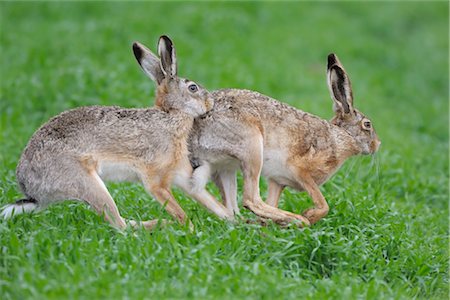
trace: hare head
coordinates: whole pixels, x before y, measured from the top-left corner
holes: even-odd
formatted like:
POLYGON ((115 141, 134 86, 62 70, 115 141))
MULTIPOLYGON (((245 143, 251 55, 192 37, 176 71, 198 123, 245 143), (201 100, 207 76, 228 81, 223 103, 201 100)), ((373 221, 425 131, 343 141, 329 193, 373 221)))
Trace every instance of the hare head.
POLYGON ((198 84, 190 80, 178 77, 177 74, 177 65, 175 49, 171 40, 166 36, 161 36, 158 43, 158 50, 159 58, 143 45, 137 42, 133 43, 133 52, 139 64, 147 76, 157 83, 157 88, 155 105, 168 112, 174 110, 185 112, 195 118, 204 114, 213 108, 213 101, 209 92, 198 84))
POLYGON ((362 113, 353 107, 353 98, 350 80, 338 58, 335 54, 329 54, 328 58, 327 73, 327 77, 328 85, 332 99, 334 100, 334 109, 335 115, 331 121, 331 123, 344 129, 353 137, 360 148, 362 154, 372 154, 377 151, 381 143, 370 120, 362 113))

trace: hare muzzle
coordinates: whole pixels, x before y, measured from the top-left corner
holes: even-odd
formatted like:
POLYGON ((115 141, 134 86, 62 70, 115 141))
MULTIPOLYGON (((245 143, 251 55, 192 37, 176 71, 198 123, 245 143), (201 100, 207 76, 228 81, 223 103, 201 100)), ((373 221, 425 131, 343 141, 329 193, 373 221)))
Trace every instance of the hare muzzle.
POLYGON ((379 148, 381 144, 381 141, 377 139, 371 142, 370 147, 371 154, 373 154, 378 151, 379 148))

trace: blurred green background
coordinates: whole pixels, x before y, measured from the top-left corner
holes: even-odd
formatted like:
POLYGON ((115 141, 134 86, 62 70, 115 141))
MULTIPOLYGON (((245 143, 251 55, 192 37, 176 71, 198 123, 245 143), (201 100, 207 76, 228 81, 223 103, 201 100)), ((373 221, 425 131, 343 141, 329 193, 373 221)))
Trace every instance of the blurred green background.
MULTIPOLYGON (((218 220, 177 192, 178 198, 198 229, 195 235, 176 224, 149 234, 140 231, 133 235, 118 235, 82 204, 65 203, 33 216, 22 216, 0 224, 0 293, 7 298, 155 298, 263 298, 303 296, 307 298, 444 298, 448 295, 448 252, 449 22, 447 2, 216 2, 64 2, 1 2, 0 7, 0 68, 1 72, 0 109, 0 204, 9 203, 21 196, 15 181, 14 171, 21 152, 34 131, 53 115, 70 108, 93 104, 139 107, 152 105, 155 86, 141 72, 132 54, 131 45, 136 39, 155 51, 158 36, 168 34, 176 45, 180 75, 199 82, 210 90, 229 87, 253 89, 327 119, 332 117, 332 105, 325 79, 326 57, 332 51, 339 56, 352 81, 356 107, 371 118, 383 144, 377 157, 354 157, 322 188, 331 208, 329 216, 311 229, 282 229, 274 225, 263 227, 237 223, 233 225, 218 220)), ((111 191, 125 217, 154 218, 165 213, 136 185, 112 185, 111 191)), ((283 195, 281 207, 298 212, 312 204, 308 196, 287 190, 283 195)))

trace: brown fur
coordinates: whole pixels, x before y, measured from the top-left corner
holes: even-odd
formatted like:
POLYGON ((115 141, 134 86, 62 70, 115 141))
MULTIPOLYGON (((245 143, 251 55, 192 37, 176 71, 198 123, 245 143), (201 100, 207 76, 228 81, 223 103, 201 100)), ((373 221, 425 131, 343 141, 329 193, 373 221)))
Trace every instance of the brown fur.
MULTIPOLYGON (((220 179, 225 177, 224 173, 233 174, 226 170, 226 157, 234 157, 239 161, 244 175, 244 192, 247 184, 250 191, 258 191, 255 187, 259 179, 258 163, 247 163, 250 158, 245 155, 251 151, 238 146, 255 137, 261 137, 263 141, 263 150, 261 154, 251 153, 252 156, 263 156, 264 163, 262 174, 269 180, 269 187, 267 203, 276 207, 283 188, 289 186, 300 191, 307 191, 313 200, 316 207, 306 211, 303 215, 307 217, 310 223, 315 223, 328 213, 328 206, 319 188, 342 164, 348 157, 358 154, 368 154, 376 152, 380 143, 374 129, 365 129, 361 125, 364 120, 369 121, 365 116, 353 107, 353 98, 349 78, 336 56, 333 54, 328 57, 328 83, 333 100, 336 116, 329 122, 253 91, 229 89, 212 92, 215 102, 214 109, 195 122, 190 141, 191 153, 191 161, 206 165, 212 165, 214 178, 219 187, 224 187, 220 179), (251 165, 255 175, 247 183, 245 176, 245 165, 251 165), (252 134, 249 128, 255 128, 252 134), (229 145, 231 139, 234 145, 229 145), (219 158, 212 156, 213 152, 219 158)), ((263 207, 263 211, 256 212, 261 216, 272 218, 281 224, 294 220, 298 215, 290 215, 283 211, 271 211, 263 207)), ((244 196, 244 206, 249 206, 249 203, 259 203, 259 195, 255 194, 244 196), (247 197, 253 197, 250 201, 247 197)), ((223 196, 234 194, 229 191, 220 191, 223 196)), ((234 199, 225 199, 225 203, 236 202, 235 196, 234 199)), ((228 175, 227 182, 233 182, 232 175, 228 175)), ((232 185, 228 188, 236 188, 232 185)))
MULTIPOLYGON (((105 186, 102 180, 123 181, 141 181, 148 192, 156 198, 174 218, 184 223, 188 218, 169 190, 174 183, 190 193, 189 181, 192 171, 188 158, 187 140, 195 118, 207 112, 212 105, 209 92, 199 86, 195 93, 187 88, 195 82, 177 77, 175 53, 172 43, 164 36, 160 38, 159 48, 166 57, 161 65, 159 59, 146 48, 136 42, 133 46, 134 53, 145 73, 158 83, 156 98, 156 107, 143 109, 131 109, 96 106, 78 108, 64 112, 48 121, 33 135, 23 153, 17 168, 17 178, 20 186, 27 199, 35 199, 36 207, 41 209, 49 204, 67 199, 85 201, 117 228, 122 229, 126 226, 125 220, 121 217, 114 201, 105 186)), ((200 202, 223 218, 232 218, 225 208, 203 189, 192 195, 200 202)), ((152 228, 157 222, 153 220, 144 222, 128 221, 133 226, 140 224, 147 228, 152 228)), ((14 208, 20 208, 21 202, 6 207, 5 217, 9 217, 14 208)))

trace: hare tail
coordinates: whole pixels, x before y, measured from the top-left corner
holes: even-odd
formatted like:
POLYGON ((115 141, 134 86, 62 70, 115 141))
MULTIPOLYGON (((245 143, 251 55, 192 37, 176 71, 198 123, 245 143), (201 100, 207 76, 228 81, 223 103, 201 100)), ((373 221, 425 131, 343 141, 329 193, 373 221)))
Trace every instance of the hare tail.
POLYGON ((38 208, 38 204, 37 200, 30 198, 26 199, 23 199, 19 200, 12 204, 9 204, 5 206, 0 209, 0 218, 7 219, 15 215, 26 213, 34 211, 38 208))

